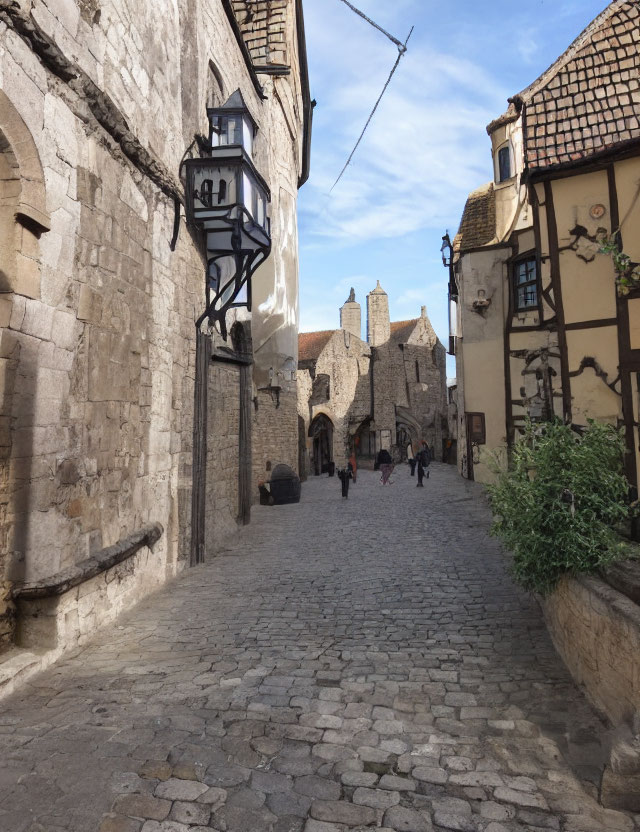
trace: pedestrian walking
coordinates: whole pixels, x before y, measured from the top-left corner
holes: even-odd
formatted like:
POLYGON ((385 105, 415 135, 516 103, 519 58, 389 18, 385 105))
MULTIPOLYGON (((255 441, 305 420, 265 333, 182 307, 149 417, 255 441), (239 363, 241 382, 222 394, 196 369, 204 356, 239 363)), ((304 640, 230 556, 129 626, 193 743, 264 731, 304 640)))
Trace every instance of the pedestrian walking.
POLYGON ((410 469, 411 476, 415 476, 416 464, 416 458, 414 454, 413 449, 412 443, 407 444, 407 458, 410 469))
POLYGON ((351 472, 347 469, 340 469, 338 472, 338 478, 340 479, 342 488, 342 496, 344 499, 348 499, 349 487, 350 480, 352 476, 351 472))
POLYGON ((351 473, 353 483, 355 484, 357 480, 357 462, 355 450, 352 450, 349 460, 348 467, 351 473))
POLYGON ((377 462, 381 472, 381 485, 394 484, 390 480, 390 476, 394 469, 393 460, 388 450, 383 449, 378 453, 377 462))
POLYGON ((417 458, 417 462, 418 480, 417 487, 424 487, 423 480, 425 476, 429 479, 429 467, 431 459, 431 453, 428 444, 423 440, 421 449, 418 453, 417 458))

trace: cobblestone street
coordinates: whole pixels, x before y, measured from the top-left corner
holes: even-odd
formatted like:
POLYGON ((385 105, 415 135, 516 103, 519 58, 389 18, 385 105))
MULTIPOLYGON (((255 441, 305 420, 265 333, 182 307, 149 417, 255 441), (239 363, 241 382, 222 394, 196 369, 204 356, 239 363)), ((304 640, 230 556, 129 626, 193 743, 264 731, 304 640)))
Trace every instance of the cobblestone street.
POLYGON ((301 505, 254 509, 253 524, 242 532, 235 546, 206 566, 190 571, 98 636, 92 645, 68 657, 0 706, 0 831, 5 832, 283 832, 342 832, 377 827, 398 832, 556 830, 568 832, 629 832, 640 827, 640 819, 599 808, 596 800, 604 752, 599 741, 605 729, 566 673, 550 642, 537 604, 512 584, 498 543, 488 536, 489 514, 480 488, 459 478, 454 468, 434 465, 424 489, 417 489, 405 465, 395 471, 393 487, 382 488, 375 473, 364 471, 343 502, 338 479, 314 479, 304 485, 301 505))

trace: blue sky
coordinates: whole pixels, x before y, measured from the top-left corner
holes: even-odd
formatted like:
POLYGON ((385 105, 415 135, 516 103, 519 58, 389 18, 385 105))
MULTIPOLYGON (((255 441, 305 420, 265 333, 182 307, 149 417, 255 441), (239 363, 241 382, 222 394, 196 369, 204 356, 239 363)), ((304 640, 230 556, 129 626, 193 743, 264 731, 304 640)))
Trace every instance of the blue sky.
POLYGON ((452 0, 445 4, 427 0, 357 0, 353 3, 402 41, 415 25, 408 50, 348 171, 330 196, 329 191, 346 160, 397 57, 396 47, 338 0, 304 0, 312 96, 316 98, 310 179, 300 193, 300 327, 302 331, 338 328, 338 312, 352 285, 361 304, 378 279, 389 295, 392 321, 417 317, 423 304, 443 344, 448 342, 446 279, 439 252, 443 231, 456 232, 467 194, 493 176, 486 125, 507 110, 507 98, 522 90, 547 68, 606 5, 602 0, 484 0, 452 0))

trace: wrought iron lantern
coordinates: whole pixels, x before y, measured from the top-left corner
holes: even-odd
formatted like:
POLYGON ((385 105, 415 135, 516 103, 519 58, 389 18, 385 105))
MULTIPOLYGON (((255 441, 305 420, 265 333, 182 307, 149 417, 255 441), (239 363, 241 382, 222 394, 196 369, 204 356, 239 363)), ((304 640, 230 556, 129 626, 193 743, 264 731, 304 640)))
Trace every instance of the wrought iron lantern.
POLYGON ((223 338, 227 337, 225 318, 228 309, 244 306, 251 310, 251 278, 256 269, 270 254, 271 246, 269 210, 270 190, 252 161, 253 143, 257 127, 247 109, 240 92, 236 91, 222 107, 207 109, 211 131, 205 157, 185 160, 187 221, 196 234, 207 260, 206 288, 207 294, 207 307, 196 324, 198 329, 207 316, 212 323, 218 321, 223 338))

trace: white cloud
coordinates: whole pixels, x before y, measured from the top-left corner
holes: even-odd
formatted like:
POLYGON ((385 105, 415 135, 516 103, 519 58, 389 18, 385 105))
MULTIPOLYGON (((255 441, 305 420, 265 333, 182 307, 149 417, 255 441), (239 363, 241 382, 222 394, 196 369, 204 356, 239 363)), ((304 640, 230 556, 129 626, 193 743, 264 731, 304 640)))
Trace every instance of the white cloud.
MULTIPOLYGON (((460 213, 468 192, 490 176, 490 145, 483 127, 496 115, 496 96, 506 104, 507 94, 484 69, 458 55, 435 51, 420 41, 419 31, 402 62, 349 168, 331 195, 329 190, 347 158, 384 83, 397 53, 394 46, 365 24, 337 27, 335 9, 331 15, 319 13, 317 3, 310 4, 312 22, 308 25, 315 55, 330 47, 331 61, 319 65, 314 85, 324 92, 314 116, 318 134, 324 139, 313 146, 312 179, 301 195, 301 214, 307 230, 306 237, 331 238, 334 242, 353 243, 406 234, 430 227, 443 226, 460 213)), ((384 3, 371 2, 366 11, 382 11, 384 3)), ((394 8, 393 21, 399 17, 394 8)))

